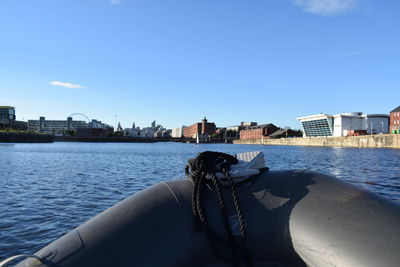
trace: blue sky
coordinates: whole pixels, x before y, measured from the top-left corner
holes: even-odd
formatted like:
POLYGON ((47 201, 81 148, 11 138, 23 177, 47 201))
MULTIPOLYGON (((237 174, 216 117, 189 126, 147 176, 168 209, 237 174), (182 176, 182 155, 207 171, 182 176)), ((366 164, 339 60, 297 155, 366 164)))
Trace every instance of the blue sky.
POLYGON ((37 119, 40 115, 50 119, 64 119, 72 113, 79 112, 113 125, 118 121, 126 128, 134 122, 141 127, 150 125, 153 120, 169 128, 195 123, 205 116, 219 126, 235 125, 242 121, 271 122, 279 126, 300 127, 297 117, 324 112, 331 114, 358 111, 366 113, 386 113, 400 105, 400 2, 396 0, 379 1, 367 0, 166 0, 0 0, 0 105, 16 106, 17 119, 37 119))

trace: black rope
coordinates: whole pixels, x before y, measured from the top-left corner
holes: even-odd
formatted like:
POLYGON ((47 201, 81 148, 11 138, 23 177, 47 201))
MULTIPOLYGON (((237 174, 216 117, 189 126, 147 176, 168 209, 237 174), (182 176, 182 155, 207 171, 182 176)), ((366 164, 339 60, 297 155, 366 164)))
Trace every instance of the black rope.
POLYGON ((229 174, 230 166, 238 162, 236 158, 228 154, 217 152, 207 151, 198 154, 196 158, 189 160, 185 170, 186 174, 193 180, 194 184, 192 199, 192 210, 194 221, 194 231, 198 232, 203 229, 206 233, 212 249, 217 257, 214 241, 231 250, 232 254, 232 262, 233 266, 237 266, 241 258, 245 260, 247 266, 252 266, 250 253, 245 249, 246 231, 246 224, 241 210, 239 198, 232 178, 229 174), (203 208, 202 199, 202 193, 205 184, 213 187, 217 197, 219 206, 228 240, 225 240, 214 233, 208 224, 206 216, 203 208), (215 172, 222 172, 225 176, 228 182, 228 187, 231 191, 235 209, 239 221, 240 231, 240 241, 237 242, 230 226, 227 208, 225 204, 225 200, 222 191, 221 185, 216 176, 215 172), (206 178, 208 174, 211 179, 211 184, 206 178))

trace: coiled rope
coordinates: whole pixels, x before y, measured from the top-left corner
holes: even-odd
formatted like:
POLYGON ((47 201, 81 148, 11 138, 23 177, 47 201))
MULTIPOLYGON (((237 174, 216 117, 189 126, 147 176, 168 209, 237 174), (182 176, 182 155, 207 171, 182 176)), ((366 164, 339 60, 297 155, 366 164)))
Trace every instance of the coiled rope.
POLYGON ((189 160, 185 170, 186 174, 193 180, 194 186, 192 196, 192 212, 195 220, 194 227, 195 231, 199 232, 202 228, 206 233, 212 249, 216 255, 215 242, 216 242, 231 250, 232 254, 232 266, 238 266, 240 260, 243 258, 247 266, 252 266, 251 257, 245 247, 246 233, 246 224, 241 210, 239 198, 233 180, 229 173, 230 166, 239 163, 237 159, 231 155, 219 152, 207 151, 198 154, 196 158, 189 160), (218 201, 223 220, 223 224, 228 238, 228 240, 225 240, 212 231, 207 221, 202 202, 202 193, 203 189, 206 184, 214 188, 218 201), (234 205, 240 228, 239 243, 235 238, 229 223, 228 213, 221 185, 215 173, 220 172, 224 174, 227 185, 231 192, 234 205), (211 178, 211 182, 207 179, 207 175, 211 178))

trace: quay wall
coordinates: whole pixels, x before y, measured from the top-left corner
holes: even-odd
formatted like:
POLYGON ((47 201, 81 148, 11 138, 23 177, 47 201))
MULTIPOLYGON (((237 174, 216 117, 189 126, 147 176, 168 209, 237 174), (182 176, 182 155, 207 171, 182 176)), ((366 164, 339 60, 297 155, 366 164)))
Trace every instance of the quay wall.
POLYGON ((43 134, 32 133, 20 132, 0 132, 0 143, 50 143, 54 142, 54 137, 53 135, 43 134))
POLYGON ((289 138, 271 139, 241 140, 235 140, 234 143, 237 144, 247 144, 270 145, 283 145, 306 146, 313 146, 336 147, 344 147, 367 148, 393 148, 400 149, 400 134, 384 134, 382 135, 369 135, 359 136, 337 137, 322 137, 300 138, 289 138))

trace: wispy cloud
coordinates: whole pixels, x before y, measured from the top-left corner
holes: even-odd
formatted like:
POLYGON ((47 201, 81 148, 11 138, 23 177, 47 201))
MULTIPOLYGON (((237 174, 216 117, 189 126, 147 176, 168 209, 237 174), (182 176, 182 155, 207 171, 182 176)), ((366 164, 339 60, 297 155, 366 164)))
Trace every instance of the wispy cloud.
POLYGON ((56 81, 52 81, 48 83, 54 86, 58 86, 68 88, 85 88, 84 86, 77 84, 70 83, 66 82, 56 81))
POLYGON ((341 53, 341 56, 344 57, 357 56, 361 56, 366 54, 372 51, 368 50, 364 49, 365 50, 351 51, 341 53))
POLYGON ((121 0, 110 0, 111 4, 116 5, 121 3, 121 0))
POLYGON ((322 16, 329 16, 327 17, 333 16, 351 11, 356 7, 357 0, 294 0, 294 4, 303 8, 304 11, 322 16))
POLYGON ((342 57, 351 57, 362 56, 376 52, 376 50, 370 49, 361 49, 357 50, 340 52, 336 52, 330 51, 327 53, 329 56, 342 57))

